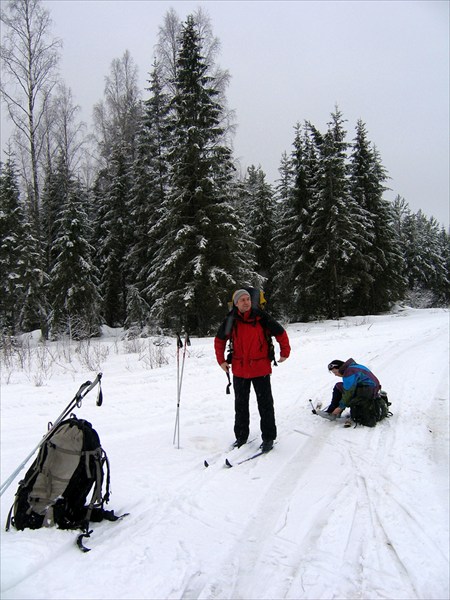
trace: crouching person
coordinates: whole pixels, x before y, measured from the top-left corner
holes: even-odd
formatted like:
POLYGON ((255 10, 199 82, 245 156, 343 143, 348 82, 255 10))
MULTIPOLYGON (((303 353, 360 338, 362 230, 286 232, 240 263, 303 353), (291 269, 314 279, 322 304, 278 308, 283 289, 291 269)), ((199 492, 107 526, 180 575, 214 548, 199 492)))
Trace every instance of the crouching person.
POLYGON ((346 361, 334 360, 328 364, 328 371, 338 377, 342 377, 342 382, 338 382, 334 387, 330 406, 324 411, 318 411, 319 415, 330 420, 334 420, 341 415, 345 408, 350 407, 350 415, 353 422, 370 427, 374 427, 378 421, 392 414, 388 409, 389 403, 385 392, 381 392, 381 385, 378 379, 366 366, 358 364, 351 358, 346 361))

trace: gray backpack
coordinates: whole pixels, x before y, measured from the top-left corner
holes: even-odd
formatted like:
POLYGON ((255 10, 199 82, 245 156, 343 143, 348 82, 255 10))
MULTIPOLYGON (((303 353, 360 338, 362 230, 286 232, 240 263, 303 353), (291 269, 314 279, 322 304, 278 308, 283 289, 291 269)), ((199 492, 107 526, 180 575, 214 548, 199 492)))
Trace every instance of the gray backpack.
POLYGON ((82 385, 70 403, 53 424, 49 423, 49 430, 38 445, 1 486, 1 495, 5 491, 32 456, 38 451, 38 455, 19 484, 14 503, 9 512, 6 525, 7 532, 12 526, 19 530, 29 529, 37 529, 54 525, 63 529, 81 529, 83 533, 77 537, 77 544, 84 553, 90 550, 82 544, 82 538, 90 536, 89 526, 91 522, 99 522, 104 519, 112 521, 119 520, 127 514, 116 516, 113 511, 104 510, 104 504, 110 500, 110 473, 108 457, 101 446, 98 434, 89 422, 69 413, 75 406, 80 408, 85 395, 97 385, 100 386, 96 405, 101 406, 103 399, 100 383, 103 374, 99 373, 93 382, 88 381, 82 385))
POLYGON ((19 485, 14 502, 9 514, 6 530, 12 525, 19 530, 27 528, 36 529, 55 525, 62 529, 80 529, 85 533, 78 537, 78 544, 81 549, 87 551, 81 542, 82 538, 89 535, 89 523, 105 519, 114 521, 120 518, 115 515, 113 511, 106 511, 103 505, 109 501, 110 491, 110 475, 108 458, 101 446, 98 434, 89 422, 73 415, 68 419, 63 421, 56 426, 40 449, 38 455, 19 485), (88 502, 88 497, 92 488, 92 493, 88 502))

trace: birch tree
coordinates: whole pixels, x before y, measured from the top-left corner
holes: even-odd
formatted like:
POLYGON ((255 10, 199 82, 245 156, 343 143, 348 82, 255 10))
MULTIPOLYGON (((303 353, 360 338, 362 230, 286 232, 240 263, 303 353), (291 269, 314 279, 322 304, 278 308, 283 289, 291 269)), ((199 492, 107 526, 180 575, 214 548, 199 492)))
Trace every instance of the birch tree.
POLYGON ((16 129, 16 134, 29 161, 30 171, 22 173, 25 179, 30 212, 39 232, 39 211, 40 193, 39 160, 43 145, 42 129, 45 119, 46 110, 58 78, 57 68, 59 59, 60 40, 51 36, 51 19, 41 0, 10 0, 6 5, 6 9, 0 12, 0 20, 6 29, 0 49, 3 76, 0 86, 2 97, 7 107, 8 113, 16 129))

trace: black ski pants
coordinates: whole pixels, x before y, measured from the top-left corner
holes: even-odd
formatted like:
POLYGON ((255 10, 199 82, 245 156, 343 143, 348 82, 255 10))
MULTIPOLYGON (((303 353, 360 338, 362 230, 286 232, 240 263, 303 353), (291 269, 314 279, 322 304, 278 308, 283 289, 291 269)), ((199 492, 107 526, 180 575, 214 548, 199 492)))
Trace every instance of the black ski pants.
POLYGON ((249 401, 251 385, 252 384, 256 394, 258 408, 260 416, 260 426, 263 441, 275 440, 277 436, 274 409, 274 404, 271 387, 270 375, 249 379, 233 376, 233 385, 235 397, 235 420, 234 431, 237 440, 247 440, 249 435, 250 416, 249 407, 249 401))
MULTIPOLYGON (((330 405, 325 412, 332 413, 335 408, 339 407, 339 406, 344 390, 342 381, 335 384, 333 390, 332 399, 330 405)), ((365 398, 371 399, 375 398, 377 394, 377 390, 375 387, 367 386, 357 386, 355 394, 353 400, 365 398)))
POLYGON ((332 398, 331 402, 329 406, 326 411, 326 412, 331 413, 338 407, 344 390, 343 387, 343 383, 341 382, 337 382, 339 383, 336 383, 333 389, 332 398))

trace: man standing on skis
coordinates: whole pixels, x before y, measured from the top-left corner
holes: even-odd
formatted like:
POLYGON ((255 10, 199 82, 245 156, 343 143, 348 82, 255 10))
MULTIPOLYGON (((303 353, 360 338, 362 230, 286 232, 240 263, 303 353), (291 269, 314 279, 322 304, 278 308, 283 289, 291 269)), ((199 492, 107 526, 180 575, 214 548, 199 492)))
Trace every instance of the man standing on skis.
POLYGON ((287 333, 281 325, 263 310, 253 307, 249 291, 245 289, 238 289, 233 296, 233 308, 218 330, 214 342, 216 358, 221 368, 228 374, 231 365, 235 398, 235 417, 234 432, 236 436, 235 446, 239 447, 247 442, 249 434, 250 415, 249 410, 249 400, 251 384, 255 390, 260 418, 262 440, 261 449, 265 452, 270 451, 277 436, 273 400, 270 377, 272 370, 270 353, 271 343, 271 335, 275 337, 280 347, 280 363, 290 356, 290 347, 287 333), (232 352, 229 361, 225 360, 226 342, 230 340, 232 352))

